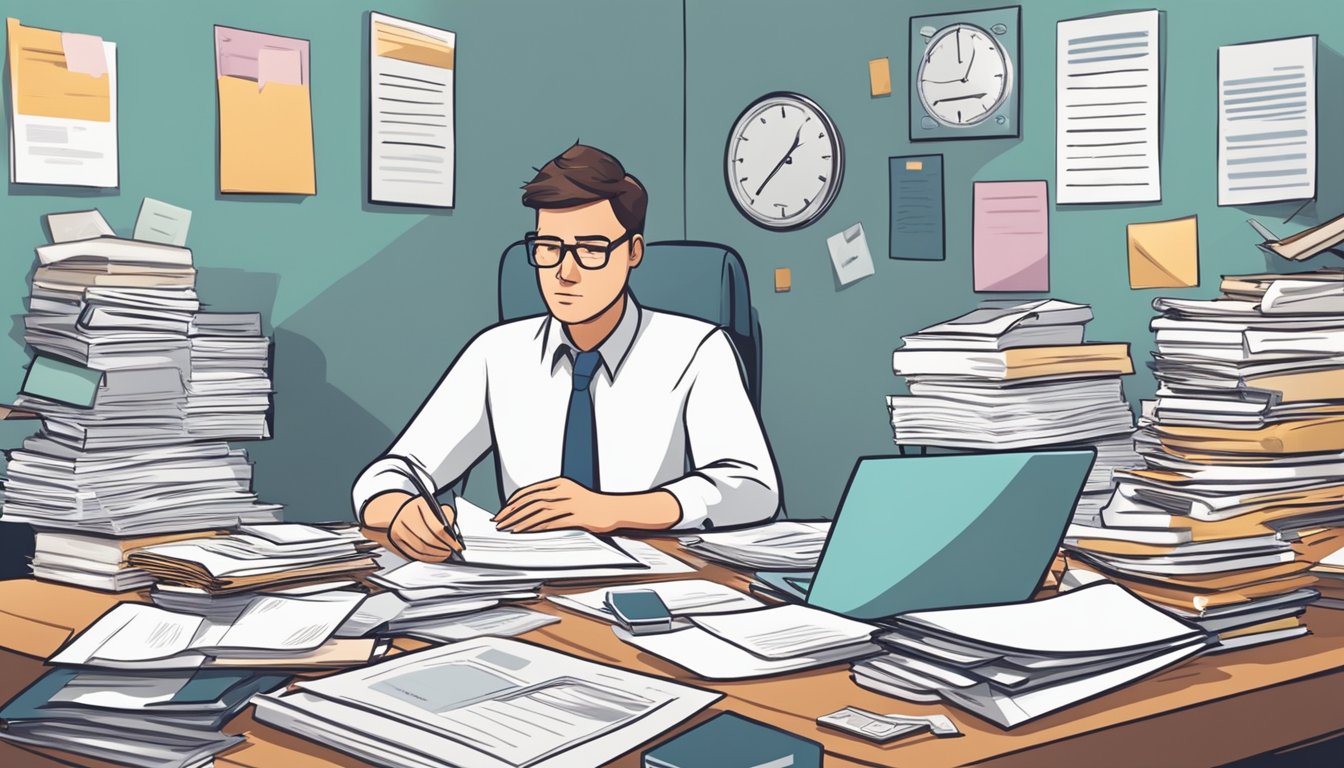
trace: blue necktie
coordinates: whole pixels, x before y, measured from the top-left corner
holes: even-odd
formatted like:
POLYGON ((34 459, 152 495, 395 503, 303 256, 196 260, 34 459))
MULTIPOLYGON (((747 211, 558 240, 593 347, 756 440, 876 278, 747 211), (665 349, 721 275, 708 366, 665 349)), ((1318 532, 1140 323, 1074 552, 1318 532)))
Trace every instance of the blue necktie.
POLYGON ((578 352, 573 364, 572 388, 565 427, 562 460, 562 475, 592 490, 597 490, 598 475, 597 460, 596 431, 592 395, 589 385, 601 359, 599 351, 578 352))

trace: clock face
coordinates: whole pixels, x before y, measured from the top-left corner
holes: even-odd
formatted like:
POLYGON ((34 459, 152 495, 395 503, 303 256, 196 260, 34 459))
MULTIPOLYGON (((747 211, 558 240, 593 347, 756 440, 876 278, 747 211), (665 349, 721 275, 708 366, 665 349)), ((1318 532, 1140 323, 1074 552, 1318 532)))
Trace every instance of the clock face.
POLYGON ((994 36, 983 28, 971 24, 959 23, 941 28, 930 38, 919 66, 917 88, 920 100, 926 112, 940 124, 951 127, 972 126, 988 118, 1007 98, 1013 86, 1011 61, 994 36))
POLYGON ((769 229, 786 230, 806 226, 824 213, 838 193, 844 170, 843 143, 832 121, 816 103, 798 94, 775 93, 762 97, 747 107, 734 124, 728 138, 725 154, 725 179, 731 198, 741 213, 756 224, 769 229))

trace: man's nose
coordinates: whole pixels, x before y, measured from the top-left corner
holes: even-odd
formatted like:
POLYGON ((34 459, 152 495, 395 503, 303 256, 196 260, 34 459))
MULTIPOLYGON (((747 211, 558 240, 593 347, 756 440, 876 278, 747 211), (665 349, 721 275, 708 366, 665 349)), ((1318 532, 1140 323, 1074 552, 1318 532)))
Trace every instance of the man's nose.
POLYGON ((568 284, 574 284, 580 281, 581 277, 581 271, 578 265, 575 257, 571 254, 566 254, 558 267, 557 275, 561 282, 568 284))

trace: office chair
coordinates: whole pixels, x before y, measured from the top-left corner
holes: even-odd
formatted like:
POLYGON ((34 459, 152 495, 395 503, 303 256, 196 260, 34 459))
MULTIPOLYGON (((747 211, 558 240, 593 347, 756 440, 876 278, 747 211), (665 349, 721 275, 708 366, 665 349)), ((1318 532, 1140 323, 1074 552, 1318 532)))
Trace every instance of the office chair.
MULTIPOLYGON (((738 253, 726 245, 697 241, 660 241, 647 244, 643 261, 630 275, 630 289, 641 306, 700 319, 723 328, 735 349, 750 399, 759 413, 761 403, 762 339, 758 315, 751 304, 745 267, 738 253)), ((535 269, 529 264, 523 242, 517 241, 508 246, 501 256, 498 286, 500 322, 544 314, 548 311, 538 289, 535 269)), ((468 479, 473 479, 473 488, 487 485, 487 475, 495 474, 494 460, 488 455, 466 474, 455 490, 464 495, 468 479)), ((493 485, 498 490, 498 480, 495 476, 493 485)))

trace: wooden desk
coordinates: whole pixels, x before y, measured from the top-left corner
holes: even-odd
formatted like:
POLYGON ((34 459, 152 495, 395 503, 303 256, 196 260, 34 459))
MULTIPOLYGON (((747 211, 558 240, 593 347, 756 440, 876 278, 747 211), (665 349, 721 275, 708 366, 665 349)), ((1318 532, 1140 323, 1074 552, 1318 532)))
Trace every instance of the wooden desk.
MULTIPOLYGON (((732 710, 817 740, 825 746, 828 767, 981 765, 1038 767, 1058 765, 1121 766, 1216 765, 1344 731, 1344 713, 1337 704, 1344 687, 1344 612, 1312 608, 1305 617, 1314 634, 1282 643, 1196 659, 1123 689, 1008 731, 953 708, 908 703, 864 690, 850 680, 847 665, 755 681, 711 683, 618 641, 607 624, 563 609, 545 600, 531 606, 562 618, 560 622, 524 635, 522 639, 582 657, 721 691, 724 698, 684 728, 723 710, 732 710), (956 740, 921 736, 883 747, 815 726, 815 717, 851 704, 878 712, 937 713, 949 715, 966 735, 956 740)), ((111 595, 30 581, 0 582, 0 646, 28 655, 0 651, 0 693, 7 698, 42 672, 39 659, 121 599, 141 600, 144 595, 111 595), (14 629, 28 627, 32 631, 16 635, 14 629)), ((216 758, 219 768, 325 767, 364 768, 363 762, 253 721, 249 709, 230 722, 227 732, 247 734, 248 742, 216 758)), ((702 568, 698 576, 741 587, 747 583, 744 575, 680 552, 673 541, 656 541, 657 545, 702 568)), ((0 765, 47 766, 35 754, 0 746, 0 765)), ((633 768, 639 764, 637 751, 612 762, 612 767, 633 768)), ((424 647, 420 641, 398 640, 398 652, 424 647)))

